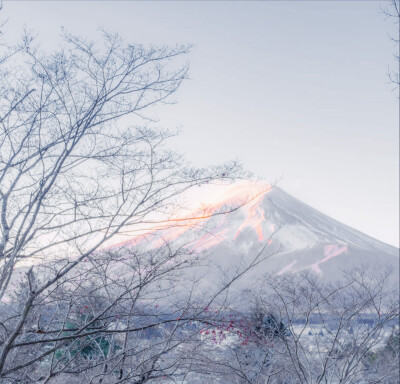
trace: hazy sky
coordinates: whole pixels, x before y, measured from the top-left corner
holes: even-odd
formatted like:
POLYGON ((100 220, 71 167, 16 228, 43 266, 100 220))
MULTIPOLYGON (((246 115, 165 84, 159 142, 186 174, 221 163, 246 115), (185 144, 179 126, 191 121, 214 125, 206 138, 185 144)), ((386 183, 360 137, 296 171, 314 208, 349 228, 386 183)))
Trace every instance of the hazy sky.
POLYGON ((336 219, 383 241, 399 246, 399 171, 398 100, 387 75, 388 69, 396 66, 393 54, 396 48, 387 35, 396 33, 394 22, 386 19, 380 9, 386 2, 370 1, 296 1, 232 2, 228 1, 126 2, 108 1, 68 2, 19 2, 5 2, 0 18, 9 18, 5 31, 7 39, 15 39, 25 25, 34 29, 45 47, 56 46, 61 25, 71 32, 97 39, 99 25, 117 32, 132 42, 174 45, 178 43, 194 44, 190 58, 190 78, 177 94, 179 104, 158 109, 159 124, 171 128, 182 127, 183 132, 175 143, 195 165, 205 165, 239 157, 248 169, 267 181, 281 178, 280 186, 294 196, 336 219))

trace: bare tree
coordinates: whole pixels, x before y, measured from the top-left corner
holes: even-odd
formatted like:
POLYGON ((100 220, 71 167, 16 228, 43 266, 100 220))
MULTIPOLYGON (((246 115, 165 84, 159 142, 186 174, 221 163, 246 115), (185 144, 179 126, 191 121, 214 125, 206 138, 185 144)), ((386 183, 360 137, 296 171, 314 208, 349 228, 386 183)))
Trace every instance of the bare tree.
POLYGON ((234 377, 230 382, 245 383, 381 383, 399 383, 399 341, 398 337, 399 303, 397 291, 392 291, 388 279, 390 273, 363 268, 349 272, 343 280, 332 283, 324 283, 311 273, 305 273, 301 275, 266 276, 259 288, 246 293, 246 303, 251 302, 256 314, 264 314, 255 317, 247 313, 235 316, 240 319, 233 328, 240 335, 226 347, 225 353, 218 354, 215 359, 209 354, 204 359, 214 360, 215 370, 221 375, 234 377))
POLYGON ((243 173, 236 162, 206 169, 193 169, 180 155, 165 148, 164 143, 174 134, 150 125, 153 106, 170 101, 187 75, 188 67, 182 60, 188 52, 188 47, 146 47, 125 43, 119 36, 104 32, 101 47, 82 38, 63 33, 64 48, 52 54, 43 54, 28 33, 18 47, 4 46, 0 70, 0 294, 2 301, 0 311, 0 376, 4 382, 91 382, 119 382, 142 383, 167 376, 182 375, 198 339, 190 337, 196 324, 209 315, 205 309, 246 270, 259 262, 263 256, 259 255, 220 289, 200 301, 193 280, 185 285, 184 270, 197 263, 198 258, 183 247, 166 244, 158 248, 104 248, 114 236, 124 233, 134 237, 154 227, 163 228, 176 224, 171 218, 179 195, 192 187, 218 180, 232 180, 243 173))
MULTIPOLYGON (((394 20, 395 24, 397 27, 397 36, 390 36, 390 38, 393 42, 397 48, 397 52, 394 55, 396 62, 396 69, 392 71, 389 71, 389 78, 391 82, 395 84, 397 88, 399 88, 400 82, 400 0, 391 0, 387 6, 381 8, 383 12, 390 20, 394 20)), ((400 98, 400 92, 399 95, 400 98)))

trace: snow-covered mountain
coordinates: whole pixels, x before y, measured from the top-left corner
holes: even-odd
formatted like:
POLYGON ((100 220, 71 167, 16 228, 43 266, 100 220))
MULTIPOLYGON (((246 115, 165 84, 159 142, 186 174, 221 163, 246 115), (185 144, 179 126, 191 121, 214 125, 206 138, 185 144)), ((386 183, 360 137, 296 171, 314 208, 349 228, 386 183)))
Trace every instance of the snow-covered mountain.
POLYGON ((189 249, 198 252, 206 251, 209 259, 222 267, 227 268, 248 262, 261 251, 268 259, 256 267, 257 273, 270 272, 279 274, 296 272, 308 269, 329 279, 338 277, 343 271, 356 266, 365 265, 387 266, 394 269, 393 278, 398 281, 399 253, 398 249, 368 236, 333 219, 296 199, 277 187, 270 187, 261 183, 243 183, 238 185, 225 186, 213 200, 195 211, 128 242, 131 245, 145 244, 154 248, 159 247, 168 242, 183 244, 189 249))

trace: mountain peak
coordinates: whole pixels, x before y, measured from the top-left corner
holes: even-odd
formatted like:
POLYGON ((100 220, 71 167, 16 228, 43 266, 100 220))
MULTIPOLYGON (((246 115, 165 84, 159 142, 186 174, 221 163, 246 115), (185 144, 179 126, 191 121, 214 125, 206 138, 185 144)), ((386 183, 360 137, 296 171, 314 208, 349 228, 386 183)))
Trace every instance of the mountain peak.
POLYGON ((376 264, 397 266, 399 262, 398 249, 383 243, 337 221, 293 197, 278 187, 256 182, 241 182, 228 185, 212 187, 201 195, 201 203, 194 210, 166 221, 145 233, 124 243, 132 245, 144 244, 153 248, 158 248, 169 242, 178 242, 194 252, 207 251, 212 259, 228 265, 244 257, 250 257, 265 247, 275 254, 265 265, 266 271, 274 271, 278 273, 294 272, 309 269, 319 274, 334 276, 351 267, 363 264, 376 264))

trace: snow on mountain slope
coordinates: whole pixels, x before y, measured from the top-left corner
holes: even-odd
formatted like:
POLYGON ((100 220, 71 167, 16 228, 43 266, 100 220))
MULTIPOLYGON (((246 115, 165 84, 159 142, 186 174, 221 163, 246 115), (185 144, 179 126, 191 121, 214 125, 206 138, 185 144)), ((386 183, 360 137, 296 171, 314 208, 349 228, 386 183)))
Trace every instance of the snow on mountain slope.
POLYGON ((399 250, 366 235, 335 220, 294 198, 279 188, 260 183, 248 182, 223 187, 221 195, 215 194, 209 202, 191 213, 164 223, 152 230, 123 244, 134 246, 140 244, 155 248, 162 246, 167 242, 178 243, 195 252, 207 251, 207 257, 218 265, 227 268, 250 260, 262 250, 269 258, 257 267, 257 273, 270 272, 281 274, 309 269, 328 278, 335 278, 348 269, 362 264, 387 266, 395 269, 394 278, 398 281, 399 250), (227 209, 233 212, 226 213, 227 209))

